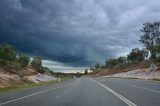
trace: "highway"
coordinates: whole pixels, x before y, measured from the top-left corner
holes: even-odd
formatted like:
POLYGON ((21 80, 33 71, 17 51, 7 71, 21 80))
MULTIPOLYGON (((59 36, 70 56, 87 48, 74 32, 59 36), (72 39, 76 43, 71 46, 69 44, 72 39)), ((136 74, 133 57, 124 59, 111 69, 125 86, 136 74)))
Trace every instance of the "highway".
POLYGON ((51 85, 32 88, 24 90, 13 92, 4 93, 0 93, 0 106, 160 106, 160 82, 156 81, 141 80, 135 79, 131 79, 109 78, 105 78, 100 77, 96 78, 73 78, 58 84, 51 85))

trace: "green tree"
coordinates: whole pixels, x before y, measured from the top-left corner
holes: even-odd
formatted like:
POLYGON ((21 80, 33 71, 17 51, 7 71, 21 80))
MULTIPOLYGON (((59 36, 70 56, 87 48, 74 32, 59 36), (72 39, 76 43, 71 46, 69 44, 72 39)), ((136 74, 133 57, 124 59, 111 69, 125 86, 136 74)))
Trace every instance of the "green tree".
POLYGON ((88 69, 85 69, 84 75, 85 73, 85 75, 88 74, 88 69))
POLYGON ((119 66, 118 65, 118 60, 116 59, 110 59, 106 61, 106 67, 111 68, 119 66))
POLYGON ((42 66, 42 59, 38 57, 34 57, 32 61, 31 62, 31 66, 35 69, 40 73, 43 74, 45 72, 45 68, 43 67, 42 66))
POLYGON ((95 64, 95 69, 99 69, 101 67, 99 63, 95 64))
POLYGON ((146 48, 151 52, 151 57, 149 58, 154 59, 160 58, 160 46, 158 45, 151 45, 146 48))
POLYGON ((139 48, 134 48, 136 49, 132 49, 132 50, 129 54, 128 56, 127 54, 127 58, 128 62, 139 62, 144 60, 144 58, 143 51, 138 49, 139 48))
POLYGON ((151 53, 151 58, 154 59, 159 58, 160 56, 159 57, 160 53, 159 49, 160 47, 160 21, 155 21, 157 22, 148 22, 144 23, 142 28, 141 31, 143 34, 140 38, 140 42, 143 43, 146 47, 151 53))
POLYGON ((27 56, 23 55, 19 55, 17 59, 19 63, 20 63, 22 67, 26 67, 29 63, 30 62, 30 58, 27 56))
POLYGON ((7 61, 15 61, 16 59, 16 52, 13 47, 9 46, 10 45, 6 45, 2 46, 1 44, 0 49, 0 60, 7 61))
POLYGON ((119 67, 120 66, 126 64, 127 58, 123 56, 122 56, 117 59, 119 67))
POLYGON ((148 58, 150 54, 149 52, 150 52, 148 49, 144 48, 140 51, 142 51, 144 59, 148 59, 148 58))
POLYGON ((38 57, 34 57, 32 61, 31 62, 31 66, 36 69, 40 69, 42 66, 42 59, 38 57))
POLYGON ((94 68, 91 67, 90 70, 94 71, 94 68))
POLYGON ((160 42, 155 40, 156 37, 160 37, 159 32, 160 34, 160 21, 155 21, 157 22, 148 22, 144 23, 142 29, 140 30, 143 34, 140 38, 140 42, 144 44, 146 47, 157 44, 158 42, 160 45, 160 42))

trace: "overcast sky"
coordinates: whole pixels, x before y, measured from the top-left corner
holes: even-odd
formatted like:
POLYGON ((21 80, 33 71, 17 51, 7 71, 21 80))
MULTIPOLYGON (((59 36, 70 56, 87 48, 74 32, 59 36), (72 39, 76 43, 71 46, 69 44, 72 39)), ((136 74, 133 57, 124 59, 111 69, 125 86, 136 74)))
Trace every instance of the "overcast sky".
MULTIPOLYGON (((57 62, 64 65, 59 66, 64 66, 68 65, 69 68, 74 67, 87 67, 91 66, 97 62, 103 62, 107 59, 118 56, 125 55, 133 48, 138 47, 142 47, 139 41, 139 36, 141 35, 140 30, 144 22, 160 20, 160 0, 0 0, 0 44, 10 44, 14 46, 19 53, 24 53, 33 56, 39 55, 45 59, 53 62, 57 62)), ((50 66, 54 69, 53 64, 50 66)))

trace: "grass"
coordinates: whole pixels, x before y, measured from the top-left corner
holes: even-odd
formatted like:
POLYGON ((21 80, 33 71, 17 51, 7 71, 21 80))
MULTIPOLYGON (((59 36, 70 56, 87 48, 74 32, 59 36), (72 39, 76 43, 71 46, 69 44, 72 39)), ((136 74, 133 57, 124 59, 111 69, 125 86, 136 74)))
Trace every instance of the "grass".
POLYGON ((153 79, 148 79, 151 80, 160 81, 160 79, 156 78, 151 78, 153 79))
POLYGON ((134 78, 128 77, 108 77, 110 78, 114 78, 127 79, 134 79, 145 80, 149 80, 160 81, 160 79, 156 78, 146 79, 136 78, 132 77, 134 78))
MULTIPOLYGON (((58 79, 56 80, 54 80, 46 82, 35 83, 27 80, 26 79, 22 79, 24 80, 24 83, 23 84, 19 84, 4 88, 0 88, 0 93, 5 92, 9 92, 18 91, 31 88, 41 86, 49 85, 58 83, 58 79)), ((62 79, 61 77, 61 82, 65 81, 66 80, 70 78, 68 77, 63 77, 62 79)))

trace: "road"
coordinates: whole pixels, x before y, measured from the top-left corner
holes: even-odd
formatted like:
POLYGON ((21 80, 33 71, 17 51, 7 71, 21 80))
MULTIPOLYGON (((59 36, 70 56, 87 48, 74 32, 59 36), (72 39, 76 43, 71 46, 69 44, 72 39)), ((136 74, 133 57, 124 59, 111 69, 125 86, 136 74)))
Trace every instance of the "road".
POLYGON ((98 77, 100 78, 74 78, 61 83, 52 85, 39 87, 28 89, 21 91, 6 93, 0 93, 0 106, 160 106, 160 82, 156 81, 150 81, 134 79, 130 79, 110 78, 104 78, 98 77))

